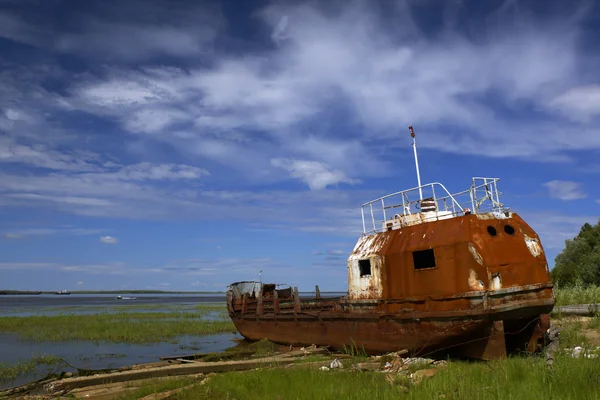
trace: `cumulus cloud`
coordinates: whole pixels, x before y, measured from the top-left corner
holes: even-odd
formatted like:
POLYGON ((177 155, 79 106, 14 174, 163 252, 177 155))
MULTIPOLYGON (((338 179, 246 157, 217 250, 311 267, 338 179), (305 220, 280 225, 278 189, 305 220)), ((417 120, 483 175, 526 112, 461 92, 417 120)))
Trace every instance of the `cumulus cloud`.
POLYGON ((118 239, 116 237, 110 236, 101 236, 100 238, 100 242, 106 244, 116 244, 118 243, 118 239))
POLYGON ((542 185, 548 189, 548 193, 550 197, 566 201, 570 200, 574 200, 586 198, 587 194, 583 191, 583 187, 581 183, 570 181, 557 180, 553 180, 545 183, 542 185))
POLYGON ((331 185, 335 185, 341 183, 346 183, 353 184, 360 181, 346 177, 342 171, 336 170, 331 170, 326 164, 316 161, 299 160, 280 158, 271 159, 271 165, 287 170, 291 176, 300 180, 308 185, 311 190, 319 190, 331 185))

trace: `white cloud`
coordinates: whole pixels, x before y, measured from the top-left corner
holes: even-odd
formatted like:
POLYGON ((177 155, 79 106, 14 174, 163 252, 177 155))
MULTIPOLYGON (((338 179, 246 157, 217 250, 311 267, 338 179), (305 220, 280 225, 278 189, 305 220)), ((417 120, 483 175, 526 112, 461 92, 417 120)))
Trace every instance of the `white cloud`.
POLYGON ((583 191, 583 187, 581 183, 570 181, 555 180, 548 182, 544 183, 543 186, 547 188, 550 197, 566 201, 570 200, 574 200, 586 198, 587 194, 583 191))
POLYGON ((11 239, 13 240, 18 239, 22 239, 26 237, 25 235, 18 233, 14 233, 8 232, 10 233, 4 233, 3 236, 6 239, 11 239))
POLYGON ((101 237, 100 238, 100 242, 106 244, 116 244, 118 243, 118 239, 116 237, 110 236, 103 236, 101 237))
POLYGON ((203 169, 187 165, 165 164, 154 164, 147 162, 137 164, 129 165, 122 168, 115 174, 119 179, 128 180, 168 180, 191 179, 196 179, 205 176, 210 175, 209 172, 203 169))
POLYGON ((220 14, 211 5, 193 6, 182 11, 179 7, 172 7, 161 1, 137 1, 133 0, 126 3, 108 2, 100 9, 78 9, 71 14, 66 10, 67 17, 76 18, 81 21, 80 27, 67 32, 55 29, 50 19, 35 18, 36 24, 29 23, 31 16, 5 13, 0 14, 0 36, 34 46, 43 47, 67 53, 72 53, 94 59, 115 60, 128 62, 143 61, 157 54, 164 56, 181 57, 200 56, 211 50, 219 27, 222 22, 220 14), (159 23, 156 16, 160 16, 159 23))
POLYGON ((84 282, 82 281, 78 281, 77 284, 80 285, 84 284, 84 282))
POLYGON ((308 185, 311 190, 319 190, 331 185, 335 185, 341 183, 346 183, 353 184, 360 181, 346 177, 342 171, 336 170, 331 170, 326 164, 316 161, 311 161, 279 158, 271 159, 271 165, 287 170, 291 176, 300 180, 308 185))
POLYGON ((68 205, 88 206, 101 207, 112 206, 114 204, 108 200, 93 198, 73 196, 62 196, 42 195, 31 193, 11 193, 4 195, 8 198, 37 201, 61 203, 68 205))
POLYGON ((57 226, 59 227, 45 228, 32 228, 13 230, 3 234, 4 237, 10 239, 17 239, 35 236, 66 235, 73 235, 78 236, 89 235, 93 235, 104 232, 106 229, 99 229, 79 228, 71 226, 57 226))
POLYGON ((599 115, 600 115, 600 85, 588 85, 575 87, 569 89, 555 98, 549 103, 549 107, 553 108, 558 110, 571 119, 580 120, 586 122, 599 115))
MULTIPOLYGON (((127 272, 122 263, 100 264, 62 264, 50 262, 0 262, 0 270, 10 270, 21 271, 25 270, 30 271, 53 271, 76 272, 81 272, 93 274, 101 274, 122 275, 127 272)), ((129 272, 140 271, 142 270, 130 270, 129 272)))
MULTIPOLYGON (((347 176, 364 177, 386 172, 385 164, 373 149, 393 149, 399 127, 414 124, 423 135, 422 146, 461 154, 484 154, 494 157, 516 157, 548 161, 565 161, 570 157, 564 150, 600 148, 600 131, 594 126, 574 127, 550 114, 541 114, 562 94, 578 85, 578 69, 584 61, 577 49, 582 14, 558 20, 528 19, 525 13, 511 13, 513 5, 507 4, 489 18, 478 40, 473 40, 456 29, 449 18, 444 36, 429 40, 412 17, 409 3, 401 2, 384 16, 369 1, 356 1, 344 5, 340 12, 330 13, 312 5, 269 6, 257 13, 271 30, 277 46, 273 50, 233 57, 217 53, 210 67, 185 69, 170 68, 148 68, 133 72, 109 69, 106 79, 79 82, 68 100, 73 106, 120 121, 123 128, 132 133, 152 133, 154 139, 166 142, 181 151, 217 161, 227 168, 234 168, 251 179, 261 173, 261 179, 275 179, 280 175, 265 160, 276 158, 305 159, 323 163, 347 176), (498 115, 493 105, 485 100, 492 93, 509 108, 526 104, 536 109, 536 121, 514 122, 498 115), (335 158, 329 158, 328 143, 352 143, 352 152, 337 152, 335 158), (339 133, 338 121, 348 124, 349 132, 339 133), (439 125, 454 127, 444 132, 439 125), (354 160, 361 156, 360 167, 354 160)), ((457 8, 448 6, 450 16, 457 8)))
POLYGON ((57 151, 49 148, 43 145, 26 145, 17 143, 14 139, 0 135, 0 163, 20 163, 43 168, 57 170, 90 171, 99 170, 93 163, 97 159, 92 153, 81 151, 57 151))

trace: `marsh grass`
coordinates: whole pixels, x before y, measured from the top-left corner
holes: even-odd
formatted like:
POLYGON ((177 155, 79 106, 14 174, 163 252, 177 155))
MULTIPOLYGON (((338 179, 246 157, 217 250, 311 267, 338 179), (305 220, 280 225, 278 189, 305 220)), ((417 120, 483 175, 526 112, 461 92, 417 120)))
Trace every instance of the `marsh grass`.
POLYGON ((54 341, 87 340, 97 342, 109 342, 134 344, 141 343, 155 343, 169 341, 184 335, 205 335, 232 332, 236 332, 235 327, 229 319, 223 318, 202 319, 201 313, 193 312, 120 312, 116 313, 82 314, 65 314, 48 316, 0 317, 0 332, 14 333, 27 340, 40 341, 54 341))
POLYGON ((246 343, 240 346, 229 348, 222 352, 209 353, 200 358, 205 362, 224 361, 241 360, 253 357, 260 357, 272 355, 279 350, 280 346, 263 338, 262 340, 254 342, 246 343))
POLYGON ((54 367, 58 368, 66 366, 63 359, 53 355, 48 355, 42 354, 33 356, 31 359, 15 364, 0 363, 0 382, 11 382, 22 376, 31 375, 43 368, 47 374, 54 367))
POLYGON ((490 362, 454 362, 443 368, 434 376, 414 385, 408 378, 397 379, 394 384, 386 383, 385 374, 376 372, 356 372, 349 370, 322 371, 316 368, 268 369, 220 374, 209 379, 205 385, 194 387, 179 394, 177 399, 255 399, 259 400, 292 399, 298 400, 309 399, 382 399, 580 399, 600 399, 600 393, 597 389, 600 384, 600 362, 588 359, 578 359, 562 356, 557 358, 552 370, 546 366, 543 357, 517 357, 490 362))
POLYGON ((352 344, 349 346, 344 345, 342 349, 342 352, 353 357, 367 358, 368 354, 365 350, 363 345, 360 349, 353 340, 351 340, 352 344))
POLYGON ((586 286, 579 284, 572 287, 555 287, 554 292, 557 306, 584 304, 595 304, 600 303, 600 286, 586 286))

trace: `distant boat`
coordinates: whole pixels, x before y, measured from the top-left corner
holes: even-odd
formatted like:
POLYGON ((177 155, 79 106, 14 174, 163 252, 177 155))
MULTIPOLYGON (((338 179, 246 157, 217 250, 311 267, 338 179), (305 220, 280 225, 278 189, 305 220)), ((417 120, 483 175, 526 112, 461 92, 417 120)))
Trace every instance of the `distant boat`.
POLYGON ((136 297, 130 297, 118 295, 116 298, 116 299, 121 300, 129 300, 136 299, 136 297))
POLYGON ((57 295, 69 295, 71 294, 70 291, 66 290, 62 290, 55 293, 57 295))

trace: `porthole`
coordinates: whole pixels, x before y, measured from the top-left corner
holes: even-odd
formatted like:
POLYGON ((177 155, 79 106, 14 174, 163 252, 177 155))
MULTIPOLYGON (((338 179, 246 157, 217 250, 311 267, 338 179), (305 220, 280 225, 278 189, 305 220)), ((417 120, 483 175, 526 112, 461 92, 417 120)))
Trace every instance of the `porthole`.
POLYGON ((492 226, 488 226, 487 228, 487 232, 488 232, 490 236, 496 236, 497 234, 497 233, 496 229, 492 226))
POLYGON ((515 229, 510 225, 506 225, 504 226, 504 230, 507 234, 511 235, 514 235, 515 231, 515 229))

